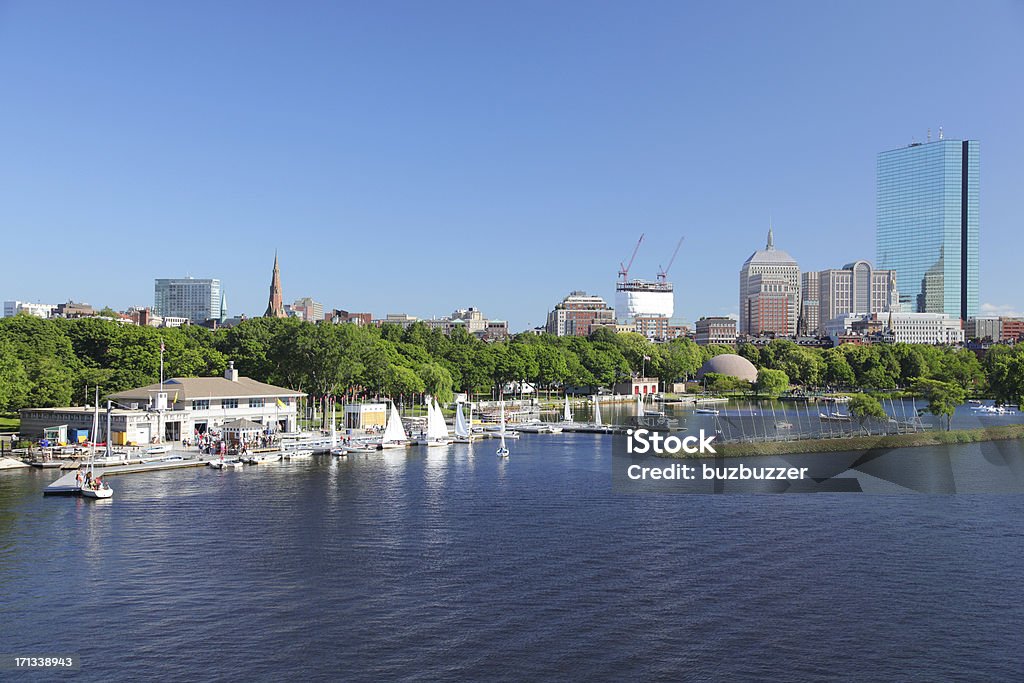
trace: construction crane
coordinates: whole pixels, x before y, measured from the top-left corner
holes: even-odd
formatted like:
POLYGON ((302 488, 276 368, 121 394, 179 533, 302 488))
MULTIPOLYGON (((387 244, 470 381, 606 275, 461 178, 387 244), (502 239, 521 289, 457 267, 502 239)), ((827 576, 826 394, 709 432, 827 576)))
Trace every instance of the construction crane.
POLYGON ((668 263, 668 266, 662 269, 659 264, 659 271, 657 275, 658 280, 663 282, 667 279, 668 272, 671 268, 682 244, 685 239, 685 235, 680 239, 668 263))
POLYGON ((620 269, 618 273, 624 282, 628 280, 628 273, 638 251, 640 245, 644 238, 644 234, 642 233, 633 251, 628 263, 624 263, 620 262, 620 269))

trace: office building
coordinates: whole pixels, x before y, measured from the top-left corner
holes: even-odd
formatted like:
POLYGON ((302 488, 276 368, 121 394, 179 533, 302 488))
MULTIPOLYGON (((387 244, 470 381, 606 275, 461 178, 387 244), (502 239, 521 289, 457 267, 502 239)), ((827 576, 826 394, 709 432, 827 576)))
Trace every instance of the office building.
POLYGON ((726 317, 702 317, 695 323, 696 337, 696 344, 703 346, 715 344, 734 345, 737 337, 737 322, 734 318, 726 317))
MULTIPOLYGON (((875 270, 868 261, 861 260, 848 264, 841 269, 830 269, 817 272, 817 285, 816 290, 820 325, 840 315, 880 313, 899 310, 899 295, 896 285, 896 272, 891 270, 875 270)), ((809 328, 809 333, 814 334, 821 333, 818 328, 809 328)), ((815 278, 805 277, 805 284, 815 278)))
POLYGON ((57 308, 57 304, 47 304, 9 300, 4 302, 3 317, 12 317, 22 312, 41 318, 48 318, 53 316, 56 312, 57 308))
POLYGON ((615 312, 601 297, 590 295, 583 291, 573 291, 548 314, 546 328, 549 333, 559 336, 587 336, 598 327, 610 326, 614 328, 615 324, 615 312))
POLYGON ((820 334, 820 275, 818 271, 809 271, 801 274, 801 298, 800 315, 798 325, 798 333, 802 335, 820 334))
POLYGON ((941 130, 939 139, 879 153, 877 163, 876 262, 879 268, 895 270, 902 311, 907 312, 946 313, 964 321, 978 314, 979 154, 979 143, 974 140, 942 139, 941 130))
POLYGON ((307 322, 321 322, 324 318, 324 311, 323 304, 314 300, 310 297, 305 297, 295 301, 290 307, 290 312, 303 320, 307 322))
POLYGON ((740 334, 754 336, 769 333, 783 336, 796 334, 800 303, 800 272, 798 264, 787 252, 775 248, 772 228, 770 228, 765 249, 756 251, 745 261, 740 270, 740 334))
POLYGON ((212 319, 221 319, 226 316, 222 298, 221 283, 219 279, 186 277, 155 279, 154 301, 153 314, 165 318, 183 318, 195 324, 200 324, 212 319))

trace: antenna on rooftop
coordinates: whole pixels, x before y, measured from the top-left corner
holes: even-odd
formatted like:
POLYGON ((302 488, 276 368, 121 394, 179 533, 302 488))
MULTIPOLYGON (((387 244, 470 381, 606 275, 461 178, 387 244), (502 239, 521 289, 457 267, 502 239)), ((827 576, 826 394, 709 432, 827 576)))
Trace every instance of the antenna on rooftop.
POLYGON ((938 137, 939 141, 944 139, 943 127, 939 126, 938 133, 938 137))

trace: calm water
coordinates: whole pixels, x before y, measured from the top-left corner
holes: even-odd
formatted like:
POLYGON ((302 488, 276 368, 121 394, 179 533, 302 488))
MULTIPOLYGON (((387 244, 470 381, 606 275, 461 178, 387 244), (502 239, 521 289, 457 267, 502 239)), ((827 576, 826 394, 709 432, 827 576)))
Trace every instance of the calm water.
MULTIPOLYGON (((684 495, 612 493, 608 437, 589 435, 524 435, 505 462, 494 457, 495 441, 466 446, 247 468, 236 473, 197 469, 110 478, 117 497, 110 501, 42 497, 41 488, 56 475, 39 471, 0 472, 0 652, 70 652, 82 655, 84 670, 48 678, 208 680, 549 680, 1021 680, 1024 497, 1017 495, 684 495)), ((1005 445, 1019 458, 1021 443, 1005 445)))

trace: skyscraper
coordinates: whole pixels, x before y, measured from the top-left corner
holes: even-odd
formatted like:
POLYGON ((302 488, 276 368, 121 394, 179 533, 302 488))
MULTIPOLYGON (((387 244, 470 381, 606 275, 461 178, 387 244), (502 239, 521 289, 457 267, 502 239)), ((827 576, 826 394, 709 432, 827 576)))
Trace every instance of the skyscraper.
POLYGON ((756 336, 765 333, 773 333, 779 335, 793 335, 797 333, 801 289, 799 265, 787 252, 775 248, 773 231, 770 227, 765 249, 755 251, 743 264, 740 274, 739 297, 740 334, 756 336))
POLYGON ((940 132, 940 139, 879 153, 877 164, 876 263, 879 268, 895 270, 902 310, 950 314, 964 321, 977 314, 979 297, 978 235, 979 231, 979 141, 943 139, 940 132))
POLYGON ((276 251, 269 294, 268 307, 263 317, 271 317, 282 318, 287 317, 283 304, 282 292, 279 267, 276 251))
POLYGON ((161 317, 186 318, 193 323, 200 324, 212 319, 224 320, 227 312, 219 279, 185 277, 187 278, 167 278, 155 279, 154 302, 154 312, 161 317))

